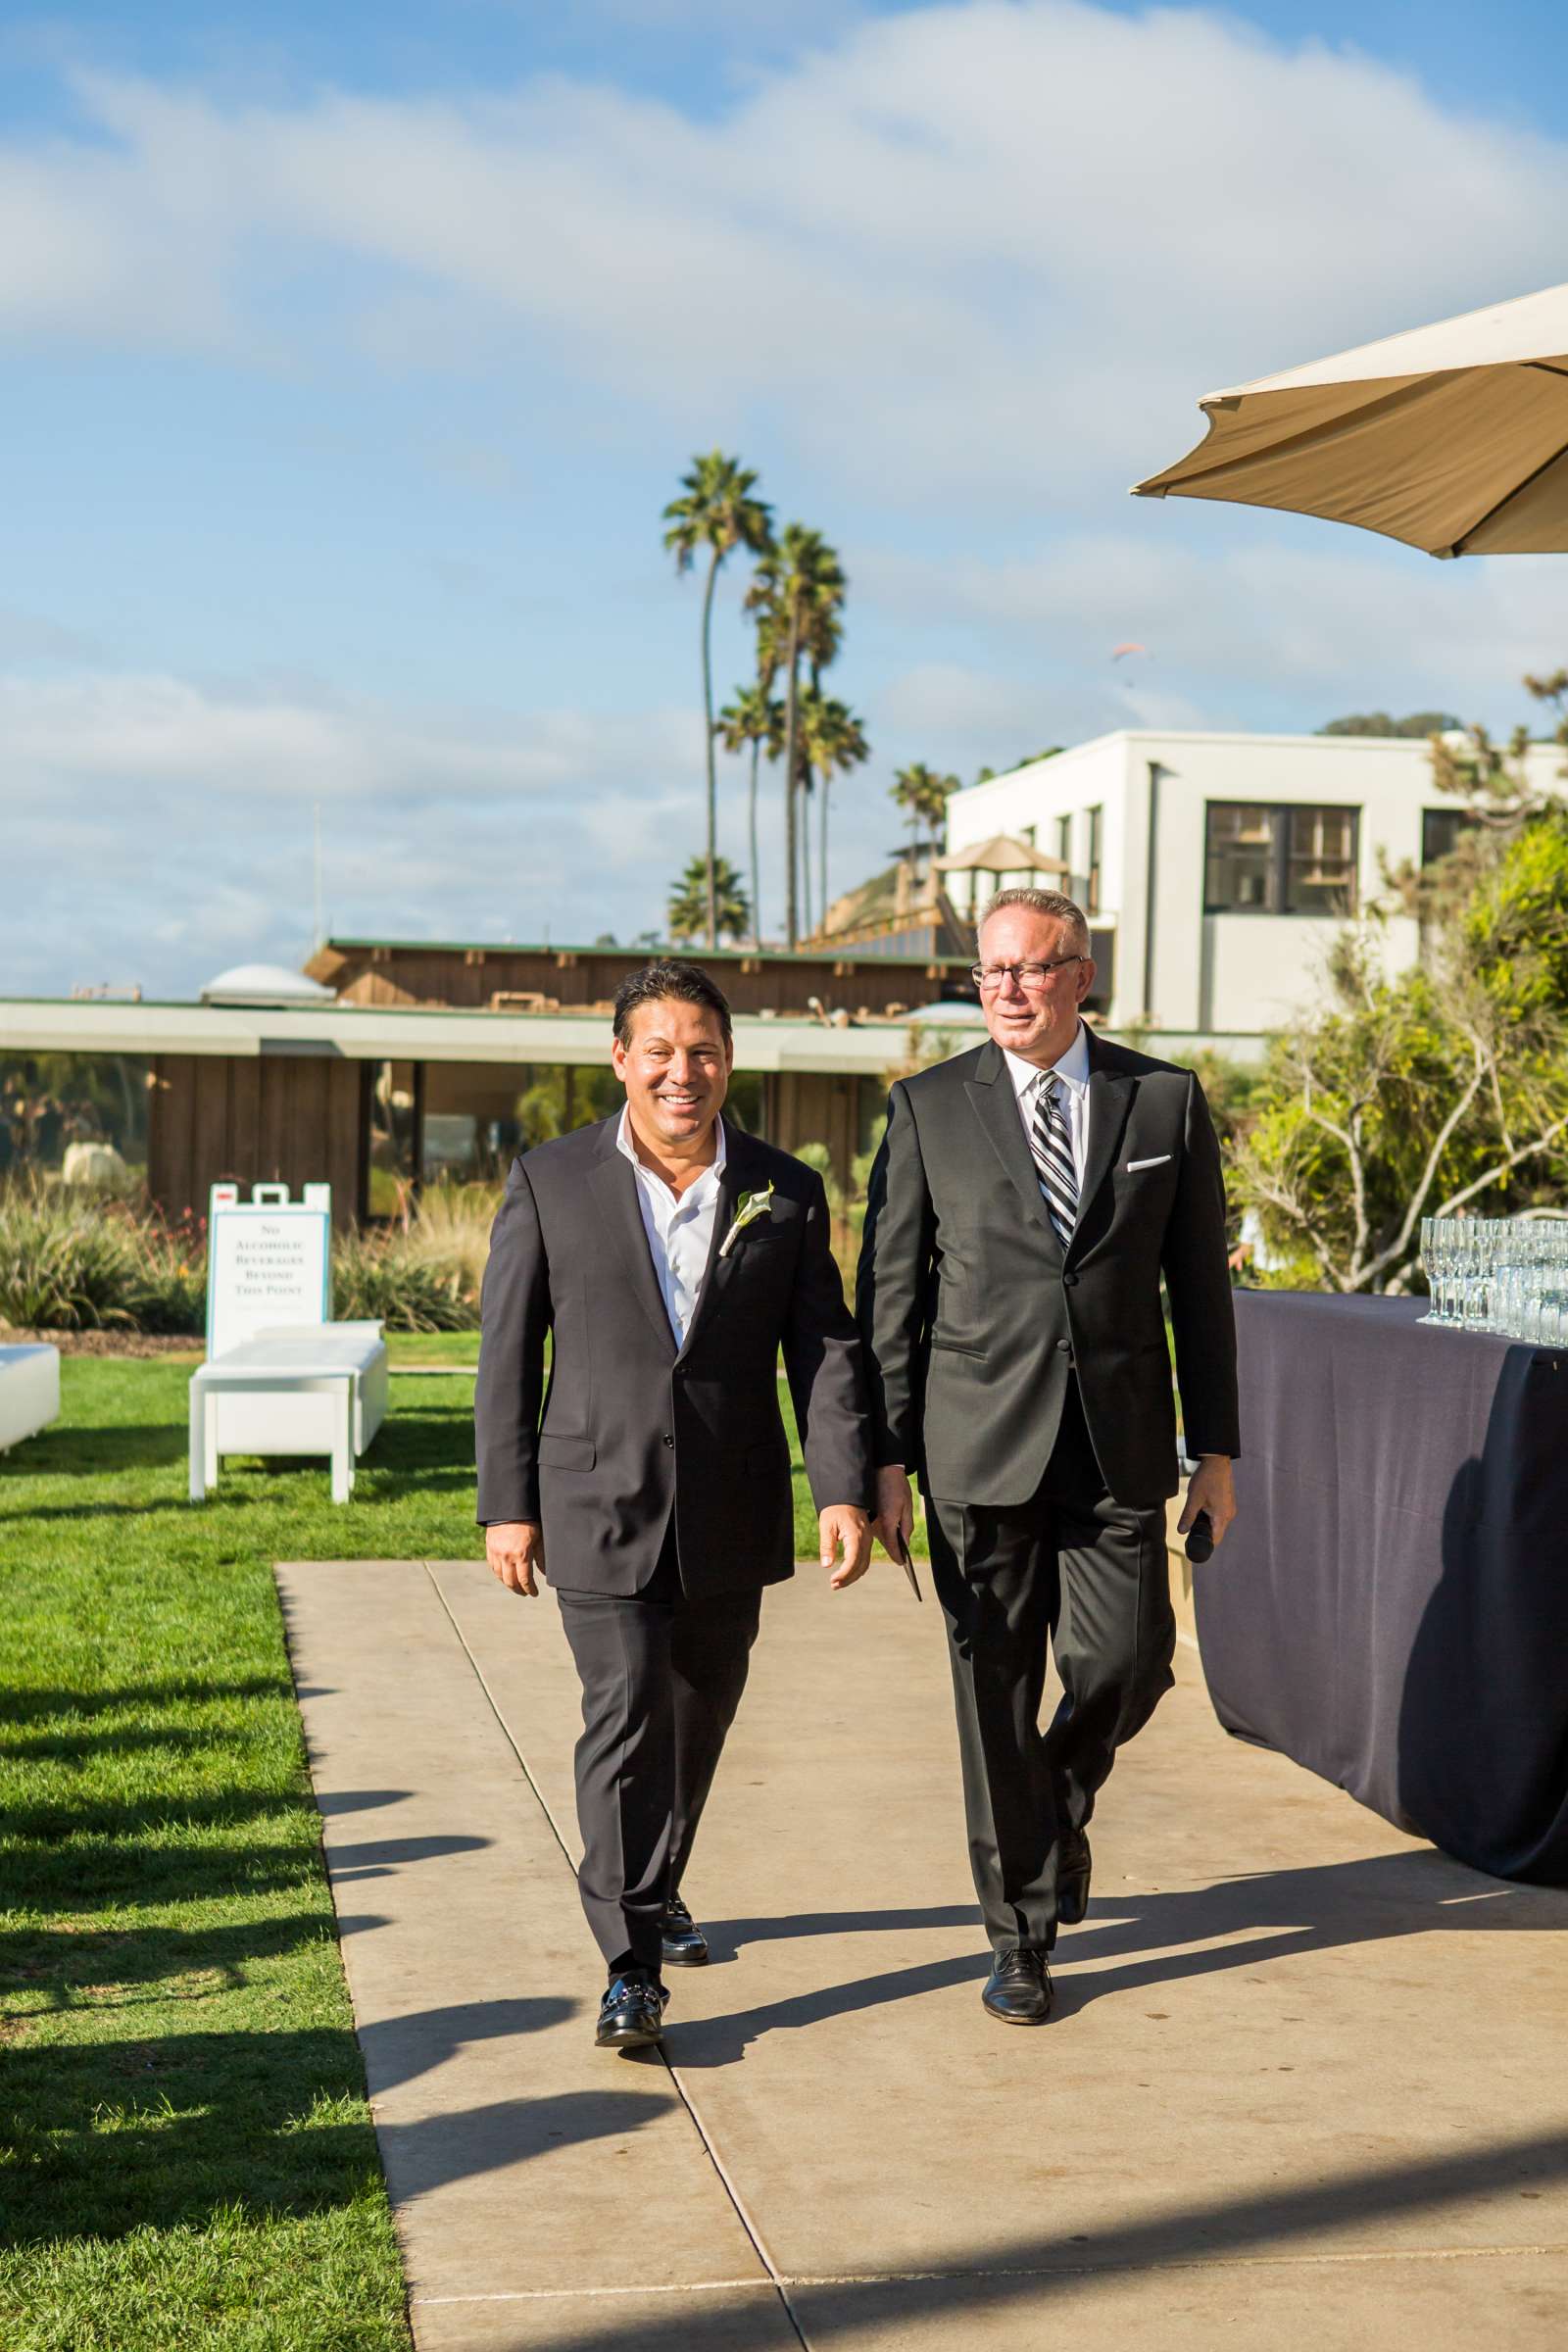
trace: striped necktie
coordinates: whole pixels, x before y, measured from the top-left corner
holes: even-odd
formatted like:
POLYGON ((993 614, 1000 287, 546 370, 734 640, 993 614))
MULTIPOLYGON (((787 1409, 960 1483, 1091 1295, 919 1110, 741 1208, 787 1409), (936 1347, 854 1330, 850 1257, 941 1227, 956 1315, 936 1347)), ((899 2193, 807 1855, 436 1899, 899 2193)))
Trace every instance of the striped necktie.
POLYGON ((1054 1228, 1064 1247, 1072 1236, 1078 1211, 1078 1183, 1069 1128, 1059 1081, 1054 1075, 1039 1089, 1031 1145, 1040 1185, 1054 1228))

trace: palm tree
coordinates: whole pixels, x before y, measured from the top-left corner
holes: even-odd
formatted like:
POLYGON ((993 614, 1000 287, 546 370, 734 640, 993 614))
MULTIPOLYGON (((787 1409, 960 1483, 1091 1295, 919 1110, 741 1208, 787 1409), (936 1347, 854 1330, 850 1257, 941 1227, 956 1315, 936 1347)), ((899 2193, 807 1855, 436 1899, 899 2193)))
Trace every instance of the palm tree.
POLYGON ((753 686, 736 689, 733 701, 721 710, 715 726, 726 751, 734 755, 750 744, 749 828, 754 947, 760 948, 760 882, 758 832, 759 765, 764 747, 771 762, 779 757, 784 741, 784 706, 771 696, 772 673, 760 664, 760 674, 753 686))
POLYGON ((819 921, 825 924, 828 903, 827 872, 829 798, 832 775, 846 772, 869 759, 869 748, 862 721, 841 701, 824 696, 814 678, 800 701, 801 753, 806 788, 808 792, 812 776, 820 779, 818 874, 819 921))
POLYGON ((758 475, 716 450, 695 458, 682 480, 682 492, 663 510, 664 547, 675 554, 678 573, 690 568, 700 548, 710 551, 702 615, 702 658, 707 769, 708 946, 717 945, 718 915, 716 897, 716 776, 714 756, 710 652, 710 620, 717 571, 728 554, 738 545, 761 556, 771 547, 771 509, 754 493, 758 475))
POLYGON ((667 909, 670 937, 679 942, 691 941, 709 928, 710 946, 718 945, 713 930, 739 941, 751 925, 751 909, 740 874, 722 857, 716 860, 716 868, 701 856, 694 856, 672 888, 667 909))
POLYGON ((817 675, 837 654, 841 632, 841 614, 847 583, 837 555, 817 531, 792 522, 760 560, 746 604, 758 616, 760 645, 785 676, 786 931, 791 949, 799 942, 797 875, 797 792, 800 780, 799 733, 800 674, 803 658, 817 675))
POLYGON ((911 832, 911 851, 918 851, 920 829, 924 827, 934 850, 945 838, 947 797, 959 788, 959 779, 954 774, 941 774, 921 762, 913 762, 897 772, 891 793, 897 805, 907 813, 911 832))

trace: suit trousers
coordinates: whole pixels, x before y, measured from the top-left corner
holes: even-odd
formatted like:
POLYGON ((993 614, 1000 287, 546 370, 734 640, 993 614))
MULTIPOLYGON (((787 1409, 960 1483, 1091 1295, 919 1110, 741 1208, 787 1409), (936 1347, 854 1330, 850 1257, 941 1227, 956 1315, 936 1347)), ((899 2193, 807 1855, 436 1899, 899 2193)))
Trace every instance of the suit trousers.
POLYGON ((1049 1464, 1034 1496, 1016 1509, 928 1498, 928 1531, 935 1588, 947 1620, 972 1873, 989 1938, 996 1949, 1021 1944, 1049 1950, 1056 1934, 1056 1862, 1060 1831, 1085 1829, 1119 1745, 1141 1729, 1171 1683, 1176 1627, 1169 1597, 1163 1507, 1140 1510, 1119 1505, 1109 1494, 1097 1462, 1074 1381, 1049 1464), (1047 1730, 1039 1728, 1049 1644, 1064 1693, 1047 1730))
POLYGON ((660 1973, 662 1921, 669 1894, 679 1890, 724 1741, 741 1698, 760 1620, 761 1590, 689 1600, 680 1586, 672 1521, 655 1575, 641 1591, 626 1597, 557 1589, 562 1618, 581 1684, 583 1730, 575 1750, 576 1804, 584 1850, 578 1876, 583 1908, 612 1975, 630 1965, 660 1973))

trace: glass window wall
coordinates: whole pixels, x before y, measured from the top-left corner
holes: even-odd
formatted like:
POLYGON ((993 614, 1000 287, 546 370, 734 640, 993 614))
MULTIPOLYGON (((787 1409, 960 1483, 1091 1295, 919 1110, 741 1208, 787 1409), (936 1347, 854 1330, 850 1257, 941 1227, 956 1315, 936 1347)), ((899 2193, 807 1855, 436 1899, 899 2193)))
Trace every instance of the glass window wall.
POLYGON ((0 1181, 33 1174, 57 1176, 66 1181, 131 1192, 146 1183, 150 1062, 144 1057, 68 1053, 23 1055, 0 1054, 0 1181))

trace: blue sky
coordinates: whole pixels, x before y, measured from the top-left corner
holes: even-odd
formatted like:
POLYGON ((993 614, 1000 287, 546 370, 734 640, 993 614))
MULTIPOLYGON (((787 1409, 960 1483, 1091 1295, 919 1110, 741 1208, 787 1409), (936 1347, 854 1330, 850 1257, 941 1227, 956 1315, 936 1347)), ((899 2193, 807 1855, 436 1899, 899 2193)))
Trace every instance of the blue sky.
MULTIPOLYGON (((1519 673, 1568 657, 1568 569, 1544 561, 1445 565, 1305 520, 1128 501, 1125 488, 1198 438, 1200 393, 1379 333, 1567 277, 1568 143, 1554 116, 1568 62, 1562 12, 1533 5, 1258 5, 1229 12, 1002 0, 938 7, 647 0, 203 8, 170 1, 64 10, 0 32, 0 316, 8 389, 0 457, 0 776, 5 837, 0 993, 45 993, 103 979, 179 995, 238 956, 299 957, 309 939, 312 807, 320 802, 333 924, 436 937, 630 936, 650 923, 701 833, 696 589, 662 555, 659 514, 691 451, 720 442, 757 466, 781 516, 815 522, 842 549, 853 585, 836 688, 865 716, 875 757, 835 798, 834 888, 856 880, 894 838, 885 786, 911 757, 960 772, 1124 723, 1310 728, 1346 709, 1446 705, 1503 726, 1522 712, 1519 673), (1123 638, 1151 648, 1136 666, 1108 662, 1123 638)), ((748 666, 737 575, 721 592, 716 671, 725 688, 748 666)), ((742 858, 739 772, 724 777, 724 847, 742 858)), ((770 799, 762 910, 781 915, 770 799)))

